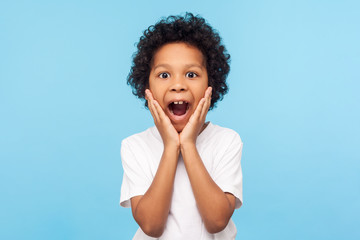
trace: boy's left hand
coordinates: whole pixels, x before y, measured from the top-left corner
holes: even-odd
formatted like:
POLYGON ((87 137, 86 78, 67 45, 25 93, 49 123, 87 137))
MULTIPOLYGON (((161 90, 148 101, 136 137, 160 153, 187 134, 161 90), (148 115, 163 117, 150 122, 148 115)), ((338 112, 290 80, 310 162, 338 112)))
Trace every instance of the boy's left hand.
POLYGON ((196 142, 197 137, 201 131, 205 122, 206 116, 210 106, 211 102, 212 87, 208 87, 206 91, 205 92, 205 96, 199 102, 197 107, 195 111, 190 118, 188 122, 180 134, 180 145, 182 146, 188 144, 195 144, 196 142))

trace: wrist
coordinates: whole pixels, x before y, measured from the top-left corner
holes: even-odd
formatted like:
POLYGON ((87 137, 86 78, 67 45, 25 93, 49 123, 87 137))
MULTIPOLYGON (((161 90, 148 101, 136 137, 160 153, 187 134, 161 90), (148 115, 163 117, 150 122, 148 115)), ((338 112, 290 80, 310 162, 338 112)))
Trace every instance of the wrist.
POLYGON ((177 154, 177 157, 180 153, 180 148, 179 144, 173 143, 167 143, 165 144, 164 142, 164 152, 175 153, 177 154))
POLYGON ((181 152, 184 153, 186 151, 196 150, 196 142, 194 141, 187 141, 185 142, 181 142, 180 147, 181 152))

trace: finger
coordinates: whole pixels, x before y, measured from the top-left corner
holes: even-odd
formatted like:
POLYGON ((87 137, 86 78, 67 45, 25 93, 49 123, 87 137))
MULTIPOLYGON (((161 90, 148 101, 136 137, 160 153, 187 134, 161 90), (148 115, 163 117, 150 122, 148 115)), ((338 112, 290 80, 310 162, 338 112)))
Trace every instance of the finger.
POLYGON ((212 92, 212 87, 209 86, 205 91, 204 96, 204 98, 208 98, 206 97, 211 96, 212 92))
POLYGON ((154 105, 154 101, 152 96, 150 90, 146 89, 145 93, 147 98, 148 103, 148 107, 150 111, 152 116, 153 116, 155 122, 158 122, 159 121, 159 117, 154 105))
POLYGON ((208 88, 205 94, 205 97, 209 103, 211 103, 212 89, 212 87, 208 87, 208 88))
POLYGON ((210 104, 211 102, 212 88, 213 87, 208 87, 206 91, 205 92, 205 96, 203 97, 207 100, 205 101, 210 104))
POLYGON ((156 124, 159 120, 159 117, 155 108, 153 101, 149 100, 148 101, 148 106, 151 113, 154 119, 154 120, 156 124))
POLYGON ((145 99, 148 100, 148 91, 150 90, 146 89, 145 88, 145 92, 144 96, 145 94, 145 99))
POLYGON ((156 106, 156 102, 157 104, 156 100, 152 100, 151 103, 152 103, 152 107, 154 114, 156 117, 157 121, 160 121, 161 119, 159 115, 159 112, 156 106))
POLYGON ((154 107, 155 107, 158 114, 160 120, 164 120, 169 117, 167 117, 167 116, 160 105, 155 99, 154 102, 154 107))
POLYGON ((205 101, 205 102, 201 111, 200 118, 201 119, 205 121, 207 113, 209 109, 209 105, 210 107, 209 101, 205 101))
POLYGON ((206 91, 207 94, 210 95, 212 94, 212 88, 213 87, 209 86, 206 91))
POLYGON ((202 98, 199 103, 195 111, 194 112, 193 116, 195 119, 199 119, 201 117, 201 113, 206 100, 204 99, 206 98, 202 98))
POLYGON ((147 90, 146 88, 145 93, 148 99, 153 100, 154 100, 152 93, 148 88, 147 90))
POLYGON ((149 98, 151 102, 153 107, 153 111, 156 116, 156 117, 158 121, 161 120, 160 115, 160 114, 162 111, 162 110, 160 106, 161 111, 158 110, 160 109, 156 106, 159 106, 158 102, 155 100, 150 90, 148 89, 147 88, 147 93, 149 98))
POLYGON ((212 88, 210 87, 209 86, 205 93, 205 100, 206 98, 205 104, 204 104, 202 109, 200 118, 205 120, 206 116, 210 106, 211 102, 212 88))

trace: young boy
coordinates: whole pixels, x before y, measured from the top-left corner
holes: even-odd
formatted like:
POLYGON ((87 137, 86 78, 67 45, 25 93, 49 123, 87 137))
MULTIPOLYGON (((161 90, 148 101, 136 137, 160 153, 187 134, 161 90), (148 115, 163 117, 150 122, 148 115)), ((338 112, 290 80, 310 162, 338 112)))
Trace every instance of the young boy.
POLYGON ((188 13, 184 16, 171 16, 148 28, 140 39, 131 71, 128 77, 128 82, 133 88, 133 92, 138 98, 146 99, 145 106, 149 108, 156 125, 143 132, 130 136, 122 141, 121 154, 124 172, 121 190, 120 206, 131 207, 134 219, 140 226, 133 239, 164 239, 168 240, 179 239, 194 240, 217 239, 222 240, 235 239, 237 229, 231 219, 234 209, 242 206, 242 172, 240 163, 243 144, 238 134, 230 129, 224 128, 205 121, 208 110, 213 108, 215 104, 227 91, 226 78, 229 71, 229 56, 221 42, 219 35, 200 17, 188 13))

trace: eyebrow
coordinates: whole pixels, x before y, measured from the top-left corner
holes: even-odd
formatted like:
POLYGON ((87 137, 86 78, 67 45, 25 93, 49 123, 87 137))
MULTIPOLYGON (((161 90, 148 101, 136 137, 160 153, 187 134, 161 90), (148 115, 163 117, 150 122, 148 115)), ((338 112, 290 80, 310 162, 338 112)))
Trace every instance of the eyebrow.
POLYGON ((203 66, 202 65, 194 64, 189 64, 185 65, 187 68, 194 67, 202 68, 203 66))
MULTIPOLYGON (((186 64, 185 66, 186 68, 195 67, 202 69, 203 66, 198 64, 186 64)), ((161 67, 170 68, 172 67, 168 64, 160 64, 156 66, 153 68, 154 72, 157 68, 161 67)))
POLYGON ((166 64, 160 64, 158 65, 153 68, 154 72, 157 68, 161 67, 170 68, 170 65, 166 64))

